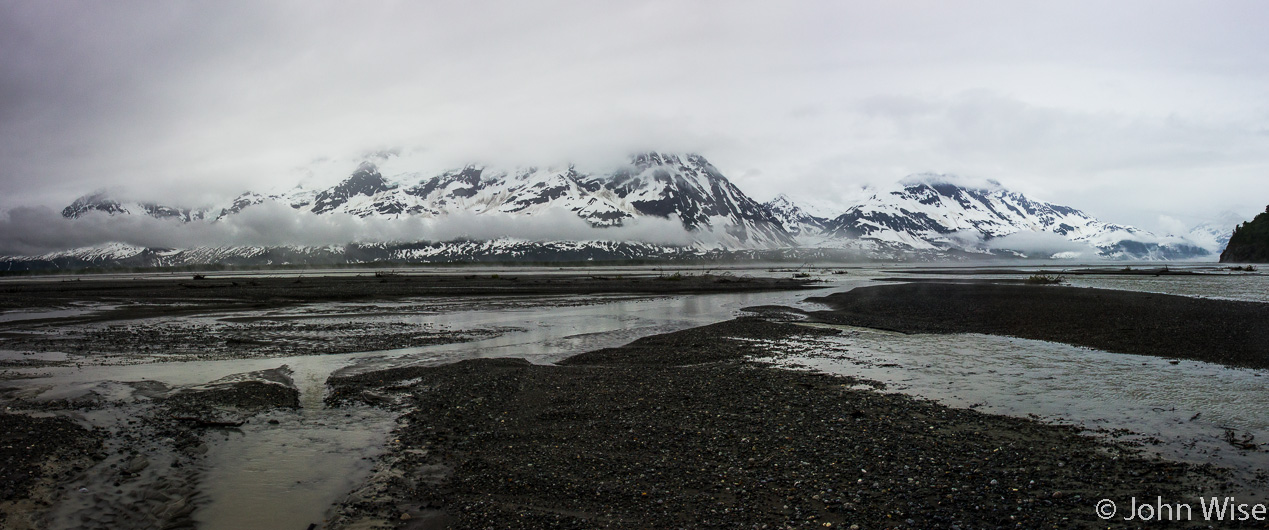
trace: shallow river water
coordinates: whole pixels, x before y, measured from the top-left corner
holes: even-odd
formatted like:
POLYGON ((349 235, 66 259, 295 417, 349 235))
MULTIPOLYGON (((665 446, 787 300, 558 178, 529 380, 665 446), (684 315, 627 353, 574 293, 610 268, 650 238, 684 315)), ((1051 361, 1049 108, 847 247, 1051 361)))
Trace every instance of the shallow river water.
POLYGON ((1269 371, 1237 369, 1195 361, 1172 362, 1158 357, 1113 353, 1042 341, 976 334, 936 335, 906 335, 848 326, 818 326, 839 329, 841 336, 818 335, 771 343, 772 362, 783 366, 851 376, 886 384, 885 390, 928 398, 950 406, 1073 425, 1123 441, 1168 458, 1195 463, 1210 463, 1234 469, 1245 493, 1262 497, 1263 478, 1269 477, 1269 452, 1240 449, 1227 442, 1228 435, 1241 440, 1249 435, 1262 443, 1269 435, 1269 371))

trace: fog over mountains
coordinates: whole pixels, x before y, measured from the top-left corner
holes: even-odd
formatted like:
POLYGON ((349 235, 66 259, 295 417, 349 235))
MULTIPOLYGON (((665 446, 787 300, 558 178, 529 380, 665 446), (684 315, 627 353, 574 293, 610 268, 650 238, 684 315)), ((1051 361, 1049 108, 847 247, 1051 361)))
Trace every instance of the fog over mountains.
POLYGON ((554 168, 469 166, 433 175, 407 173, 385 176, 374 162, 364 162, 340 183, 325 189, 298 188, 271 194, 249 191, 221 207, 201 209, 149 202, 135 202, 103 192, 88 193, 59 212, 36 208, 13 209, 3 221, 3 267, 9 271, 106 266, 329 264, 376 262, 531 261, 731 259, 967 259, 1001 257, 1060 259, 1215 259, 1233 227, 1204 226, 1187 236, 1161 235, 1096 219, 1075 208, 1034 200, 991 181, 975 182, 951 175, 915 174, 838 212, 807 207, 783 195, 763 204, 749 197, 702 156, 650 152, 636 155, 615 171, 584 173, 572 166, 554 168))

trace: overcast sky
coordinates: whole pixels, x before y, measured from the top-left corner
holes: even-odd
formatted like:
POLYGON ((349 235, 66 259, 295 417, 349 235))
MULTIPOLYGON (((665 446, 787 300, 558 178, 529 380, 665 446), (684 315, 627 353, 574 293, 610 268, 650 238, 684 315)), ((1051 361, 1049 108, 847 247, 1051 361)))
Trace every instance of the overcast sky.
POLYGON ((0 207, 41 204, 57 208, 98 187, 190 205, 220 201, 244 191, 294 183, 320 166, 350 174, 364 153, 393 148, 415 153, 431 169, 473 162, 547 164, 568 160, 597 164, 637 150, 699 151, 756 200, 779 194, 839 202, 863 185, 885 185, 917 171, 947 172, 992 179, 1041 199, 1075 206, 1106 220, 1162 231, 1231 211, 1251 216, 1269 200, 1269 1, 929 2, 595 2, 406 2, 226 1, 80 2, 0 0, 0 207))

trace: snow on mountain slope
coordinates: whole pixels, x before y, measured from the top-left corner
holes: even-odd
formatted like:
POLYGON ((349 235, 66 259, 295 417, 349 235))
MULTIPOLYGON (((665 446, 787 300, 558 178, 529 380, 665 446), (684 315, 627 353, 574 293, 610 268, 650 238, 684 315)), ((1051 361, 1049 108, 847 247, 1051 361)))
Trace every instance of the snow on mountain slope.
POLYGON ((128 209, 118 202, 112 199, 108 198, 105 191, 98 191, 78 198, 62 210, 62 216, 68 218, 79 218, 91 212, 101 212, 112 215, 119 213, 130 213, 128 209))
POLYGON ((775 248, 794 245, 793 240, 763 206, 747 196, 701 156, 692 154, 684 156, 651 152, 634 156, 631 165, 610 174, 578 179, 583 188, 611 200, 619 207, 629 207, 641 214, 660 217, 677 216, 685 228, 703 236, 699 239, 703 244, 728 248, 775 248))
POLYGON ((33 257, 32 260, 43 260, 50 261, 67 258, 73 258, 88 261, 116 261, 134 257, 146 251, 146 247, 121 243, 106 243, 106 244, 53 252, 33 257))
POLYGON ((62 216, 66 218, 79 218, 94 212, 100 212, 108 215, 125 214, 142 214, 161 219, 173 219, 185 222, 205 218, 205 212, 201 210, 194 210, 172 207, 149 202, 121 203, 109 197, 105 191, 98 191, 79 198, 62 210, 62 216))
POLYGON ((389 203, 374 200, 386 192, 390 192, 398 187, 387 182, 371 162, 363 162, 351 176, 333 188, 318 193, 314 199, 311 211, 318 214, 339 210, 356 214, 363 217, 372 213, 389 214, 401 213, 389 203))
MULTIPOLYGON (((340 183, 321 189, 296 188, 267 195, 248 191, 220 209, 188 210, 154 204, 119 202, 100 192, 81 197, 61 212, 64 218, 75 219, 91 214, 148 216, 178 222, 220 223, 240 219, 243 211, 267 202, 278 203, 271 214, 293 210, 328 220, 347 215, 369 221, 422 218, 429 221, 392 240, 398 245, 423 244, 395 251, 402 259, 431 259, 436 256, 485 256, 500 253, 544 259, 546 250, 584 258, 675 255, 667 246, 627 241, 617 234, 605 243, 604 230, 635 225, 644 219, 671 220, 683 228, 672 240, 698 250, 830 249, 890 259, 912 253, 928 256, 954 252, 1035 256, 1077 256, 1119 259, 1187 259, 1213 255, 1224 234, 1217 230, 1191 233, 1191 238, 1160 236, 1129 226, 1104 223, 1076 209, 1027 198, 992 181, 972 181, 949 175, 923 174, 906 178, 890 190, 872 193, 832 218, 782 195, 762 205, 747 196, 701 156, 652 153, 636 154, 618 169, 586 174, 571 166, 552 168, 507 168, 470 166, 429 176, 403 170, 386 177, 374 163, 363 163, 340 183), (519 216, 531 217, 553 231, 575 217, 583 221, 569 237, 532 241, 512 239, 492 221, 517 223, 519 216), (467 228, 466 219, 491 220, 484 236, 499 244, 438 243, 434 240, 456 237, 437 234, 432 219, 467 228)), ((65 260, 80 255, 88 262, 130 253, 125 259, 191 263, 311 260, 362 259, 336 247, 294 247, 289 240, 276 246, 202 247, 187 249, 157 249, 90 247, 47 258, 65 260)), ((383 249, 372 252, 376 259, 390 259, 383 249)), ((676 230, 657 224, 656 231, 676 230)))
POLYGON ((221 220, 231 215, 239 213, 244 209, 250 206, 262 203, 269 198, 253 192, 245 192, 234 200, 230 205, 220 210, 214 220, 221 220))
POLYGON ((560 169, 521 168, 508 170, 470 166, 460 170, 447 172, 419 182, 392 199, 407 213, 412 215, 437 216, 462 212, 477 214, 492 213, 531 215, 540 214, 548 210, 558 210, 571 212, 596 227, 619 226, 623 220, 633 217, 637 212, 622 209, 601 197, 581 187, 578 182, 579 174, 571 167, 560 169))
POLYGON ((795 203, 786 194, 780 194, 763 205, 780 226, 784 230, 801 243, 813 237, 821 235, 831 218, 812 214, 803 206, 795 203))
POLYGON ((1218 255, 1224 250, 1228 243, 1233 231, 1233 225, 1226 226, 1222 224, 1214 223, 1206 223, 1195 227, 1188 232, 1185 237, 1199 246, 1214 254, 1218 255))
MULTIPOLYGON (((663 218, 677 217, 699 246, 710 248, 776 248, 793 245, 793 240, 769 214, 765 208, 745 195, 702 157, 648 153, 633 157, 629 165, 608 174, 581 174, 574 168, 522 168, 506 169, 471 166, 414 182, 395 182, 385 178, 373 164, 363 163, 352 176, 334 187, 317 193, 311 199, 283 194, 273 199, 320 214, 341 213, 364 217, 397 218, 407 216, 437 217, 459 213, 481 214, 492 213, 533 216, 549 211, 568 211, 595 227, 621 226, 631 219, 648 216, 663 218)), ((258 202, 258 195, 245 195, 239 199, 258 202)), ((223 212, 241 211, 237 203, 223 212)))
MULTIPOLYGON (((1133 227, 1102 222, 1074 208, 1033 200, 1004 188, 992 181, 967 186, 954 176, 923 174, 910 177, 901 182, 900 189, 873 195, 860 204, 852 207, 826 225, 824 235, 843 241, 871 241, 881 248, 928 250, 964 249, 971 251, 1011 250, 1035 253, 1043 251, 1034 237, 1024 243, 1017 234, 1054 234, 1067 240, 1092 247, 1102 258, 1132 258, 1173 259, 1206 256, 1209 252, 1181 238, 1161 237, 1133 227), (1026 248, 1010 248, 1010 239, 1016 241, 1026 248)), ((1053 244, 1053 251, 1071 251, 1053 244)))
POLYGON ((1200 224, 1192 228, 1185 236, 1189 240, 1217 255, 1221 254, 1226 247, 1232 235, 1234 228, 1246 220, 1243 216, 1231 211, 1226 211, 1219 215, 1217 219, 1200 224))

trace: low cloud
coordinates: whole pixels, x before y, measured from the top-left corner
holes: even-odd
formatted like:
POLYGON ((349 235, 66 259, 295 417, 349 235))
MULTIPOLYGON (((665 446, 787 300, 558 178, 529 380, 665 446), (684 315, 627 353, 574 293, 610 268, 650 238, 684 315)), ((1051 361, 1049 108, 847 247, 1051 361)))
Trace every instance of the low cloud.
POLYGON ((267 201, 220 221, 199 220, 186 223, 137 215, 110 215, 94 213, 77 219, 67 219, 47 207, 20 207, 7 211, 0 219, 0 255, 36 255, 54 251, 114 243, 121 243, 152 248, 181 248, 235 246, 320 246, 353 243, 380 243, 453 240, 466 238, 480 240, 507 238, 535 241, 558 240, 618 240, 682 246, 693 241, 676 217, 630 219, 621 227, 596 228, 569 212, 553 210, 522 216, 495 213, 477 214, 460 213, 436 218, 410 217, 398 219, 362 218, 345 214, 316 214, 267 201))
POLYGON ((1070 240, 1060 235, 1048 232, 1028 231, 1021 231, 1012 234, 987 241, 984 245, 990 249, 1015 251, 1030 255, 1037 255, 1042 254, 1052 256, 1060 253, 1067 257, 1075 257, 1093 254, 1093 249, 1085 244, 1070 240))
POLYGON ((983 233, 972 229, 963 229, 946 235, 947 238, 959 247, 974 247, 982 245, 984 238, 983 233))

